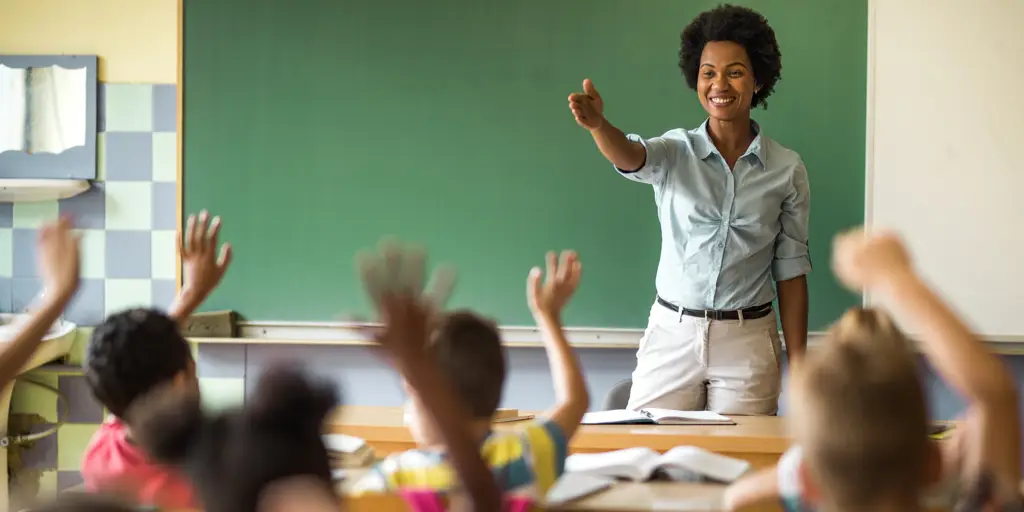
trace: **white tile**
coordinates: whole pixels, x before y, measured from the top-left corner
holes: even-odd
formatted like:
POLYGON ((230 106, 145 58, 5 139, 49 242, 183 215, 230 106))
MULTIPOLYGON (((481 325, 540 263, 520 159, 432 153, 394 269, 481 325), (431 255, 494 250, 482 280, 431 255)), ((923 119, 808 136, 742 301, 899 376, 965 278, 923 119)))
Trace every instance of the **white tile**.
POLYGON ((0 229, 0 277, 9 277, 13 275, 13 250, 12 229, 0 229))
POLYGON ((153 156, 153 181, 164 182, 177 182, 177 134, 173 132, 157 132, 152 134, 153 140, 153 148, 152 152, 153 156))
POLYGON ((204 407, 212 411, 217 411, 242 405, 244 401, 245 388, 244 379, 240 378, 199 378, 200 394, 204 407))
POLYGON ((149 132, 153 130, 153 84, 107 84, 105 91, 105 131, 112 132, 149 132))
POLYGON ((105 278, 105 231, 101 230, 79 230, 81 245, 80 249, 81 255, 81 277, 85 279, 94 278, 105 278))
POLYGON ((105 279, 104 299, 106 316, 126 309, 140 307, 149 307, 152 301, 151 284, 150 279, 105 279))
POLYGON ((106 229, 135 230, 149 230, 152 226, 152 184, 148 182, 105 182, 106 214, 106 229))
POLYGON ((176 232, 172 231, 158 230, 151 233, 152 252, 151 250, 152 268, 151 274, 154 279, 176 279, 176 232))

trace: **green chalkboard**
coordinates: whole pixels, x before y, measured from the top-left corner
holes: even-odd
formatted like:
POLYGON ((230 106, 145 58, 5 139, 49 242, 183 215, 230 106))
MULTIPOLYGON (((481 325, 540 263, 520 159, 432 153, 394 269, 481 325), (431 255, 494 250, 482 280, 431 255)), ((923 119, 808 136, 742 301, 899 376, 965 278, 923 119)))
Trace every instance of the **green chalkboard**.
MULTIPOLYGON (((371 0, 185 0, 184 200, 187 212, 205 208, 224 217, 224 237, 235 245, 236 261, 224 283, 205 305, 210 309, 233 309, 252 320, 330 321, 341 311, 367 312, 352 266, 353 254, 388 234, 426 244, 434 260, 454 263, 461 271, 454 305, 472 307, 510 326, 531 323, 524 296, 526 272, 550 249, 576 248, 584 263, 584 283, 566 315, 568 325, 598 327, 644 327, 655 294, 654 281, 660 242, 652 189, 617 176, 568 113, 566 97, 590 76, 605 97, 607 117, 623 130, 654 136, 671 128, 697 126, 705 115, 677 69, 679 32, 697 14, 718 2, 690 0, 519 0, 514 2, 371 0)), ((828 269, 832 234, 863 221, 867 0, 766 0, 742 2, 764 13, 775 28, 784 56, 783 78, 767 110, 754 113, 766 134, 803 155, 812 188, 811 244, 816 270, 810 277, 812 329, 821 328, 859 299, 839 289, 828 269)))

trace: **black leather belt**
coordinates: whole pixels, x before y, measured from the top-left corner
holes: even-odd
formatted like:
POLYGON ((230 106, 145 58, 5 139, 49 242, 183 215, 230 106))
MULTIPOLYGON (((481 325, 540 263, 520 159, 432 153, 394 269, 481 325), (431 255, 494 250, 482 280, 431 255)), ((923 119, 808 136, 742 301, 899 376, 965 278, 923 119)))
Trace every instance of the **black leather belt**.
POLYGON ((657 303, 675 312, 681 312, 682 315, 704 318, 717 321, 726 320, 739 320, 741 317, 741 312, 743 320, 749 320, 762 318, 770 314, 773 310, 772 303, 768 303, 739 310, 705 310, 682 308, 658 296, 657 303))

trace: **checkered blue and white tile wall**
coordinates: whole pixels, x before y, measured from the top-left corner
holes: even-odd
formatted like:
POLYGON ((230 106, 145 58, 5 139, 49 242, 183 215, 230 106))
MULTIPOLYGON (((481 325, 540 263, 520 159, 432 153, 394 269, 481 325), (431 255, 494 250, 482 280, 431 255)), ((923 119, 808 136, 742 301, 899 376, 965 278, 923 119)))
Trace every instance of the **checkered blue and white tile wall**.
MULTIPOLYGON (((175 292, 176 169, 177 165, 176 86, 172 84, 101 84, 99 98, 98 176, 90 191, 66 200, 38 203, 0 204, 0 312, 21 312, 39 292, 40 282, 34 260, 36 231, 40 225, 63 214, 73 215, 82 237, 82 285, 66 312, 65 318, 81 326, 72 362, 81 361, 81 350, 91 331, 109 313, 133 306, 169 307, 175 292)), ((43 471, 40 484, 41 492, 54 492, 80 483, 79 464, 89 439, 103 420, 104 410, 91 395, 80 372, 42 370, 33 372, 32 379, 57 387, 68 400, 71 413, 56 435, 44 438, 22 454, 26 468, 43 471)), ((57 400, 53 394, 31 386, 17 386, 12 403, 12 413, 39 414, 48 424, 36 427, 43 430, 57 421, 57 400)))
POLYGON ((17 312, 23 310, 38 293, 40 284, 34 259, 36 231, 41 224, 64 214, 73 215, 82 237, 82 286, 66 313, 66 319, 83 326, 95 325, 111 312, 133 306, 167 307, 173 298, 175 271, 174 237, 176 226, 176 85, 126 84, 103 84, 100 89, 98 178, 89 192, 60 201, 0 205, 0 247, 11 247, 10 252, 0 256, 0 310, 17 312))

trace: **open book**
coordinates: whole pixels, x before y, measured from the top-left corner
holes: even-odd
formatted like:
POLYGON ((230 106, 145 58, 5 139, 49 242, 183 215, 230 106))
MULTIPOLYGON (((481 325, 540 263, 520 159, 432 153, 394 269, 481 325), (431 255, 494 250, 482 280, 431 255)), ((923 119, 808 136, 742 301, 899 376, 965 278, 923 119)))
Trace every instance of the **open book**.
POLYGON ((683 411, 653 408, 647 408, 636 411, 626 410, 616 410, 593 412, 586 413, 580 424, 587 425, 641 424, 678 425, 735 425, 734 421, 717 413, 709 411, 683 411))
POLYGON ((613 486, 617 482, 614 478, 602 476, 594 476, 583 473, 563 473, 549 490, 545 500, 546 506, 557 506, 601 492, 613 486))
POLYGON ((639 482, 655 479, 695 482, 707 481, 725 483, 732 483, 750 469, 750 463, 744 460, 719 455, 700 448, 689 446, 678 446, 662 454, 645 447, 630 448, 611 452, 574 454, 568 457, 565 463, 565 472, 584 474, 597 477, 609 477, 639 482))
POLYGON ((371 447, 362 438, 340 434, 329 434, 321 436, 328 453, 332 468, 352 468, 368 466, 374 461, 375 455, 371 447))

